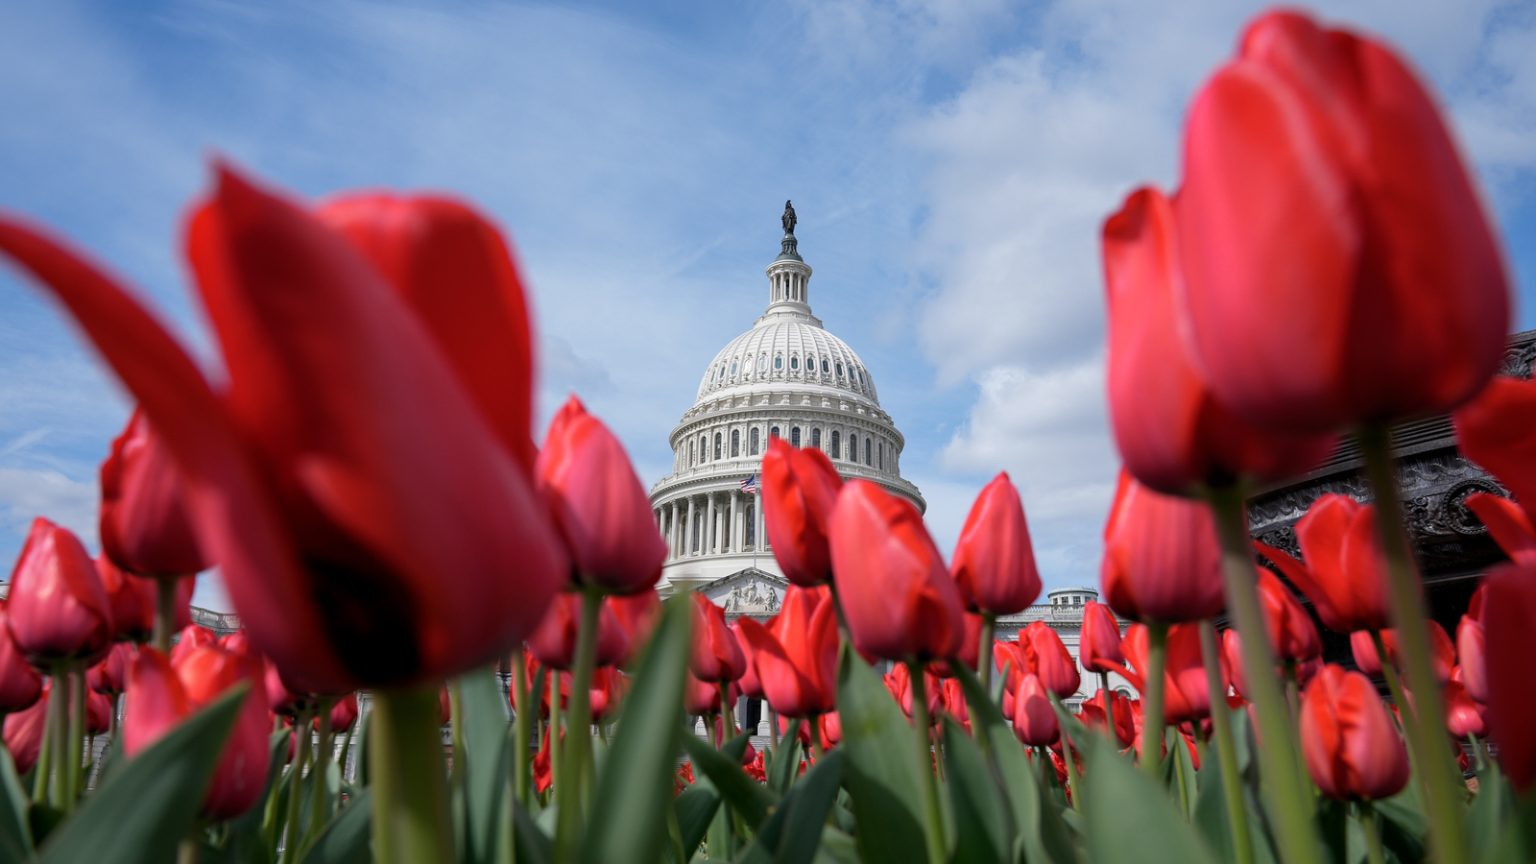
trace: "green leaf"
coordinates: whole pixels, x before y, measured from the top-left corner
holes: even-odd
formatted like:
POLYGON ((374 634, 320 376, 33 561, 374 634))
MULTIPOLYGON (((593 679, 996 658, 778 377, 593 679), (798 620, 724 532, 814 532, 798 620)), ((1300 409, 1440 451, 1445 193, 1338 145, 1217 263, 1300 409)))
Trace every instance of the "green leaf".
POLYGON ((590 862, 651 861, 659 857, 665 836, 666 808, 671 804, 677 742, 682 733, 683 694, 690 646, 690 597, 680 596, 668 601, 638 668, 618 730, 597 783, 591 811, 602 818, 593 819, 581 850, 581 860, 590 862))
POLYGON ((44 848, 43 861, 64 864, 89 861, 93 864, 154 864, 174 860, 179 841, 191 832, 221 751, 249 686, 240 685, 205 709, 187 719, 158 742, 128 762, 84 802, 76 814, 57 829, 44 848))
POLYGON ((33 842, 28 820, 29 798, 22 786, 10 756, 0 746, 0 860, 18 862, 29 860, 32 856, 33 842))
POLYGON ((996 783, 978 746, 956 723, 946 716, 943 726, 944 751, 947 781, 946 786, 954 816, 954 832, 958 840, 952 860, 958 864, 973 862, 1008 862, 1013 844, 1009 832, 1005 798, 997 794, 996 783))
POLYGON ((717 790, 708 785, 695 785, 689 787, 676 797, 672 805, 677 821, 683 853, 683 861, 688 861, 697 850, 722 800, 717 790))
POLYGON ((1427 854, 1427 820, 1417 808, 1417 796, 1408 796, 1406 787, 1404 792, 1392 798, 1375 802, 1373 806, 1380 817, 1381 837, 1384 849, 1397 855, 1401 861, 1423 861, 1427 854))
POLYGON ((1202 760, 1198 789, 1195 798, 1192 821, 1211 849, 1227 851, 1233 849, 1232 827, 1228 818, 1225 799, 1225 787, 1218 763, 1218 757, 1213 740, 1212 745, 1208 747, 1202 760))
POLYGON ((1170 726, 1164 728, 1165 742, 1168 753, 1165 770, 1168 777, 1168 790, 1174 797, 1182 814, 1189 816, 1193 814, 1197 801, 1197 779, 1188 743, 1176 727, 1170 726))
POLYGON ((745 732, 727 744, 724 750, 718 751, 696 736, 686 735, 682 737, 683 748, 697 770, 701 771, 720 794, 723 800, 746 820, 749 826, 755 829, 762 823, 776 799, 764 786, 746 774, 739 763, 750 735, 745 732))
POLYGON ((356 777, 355 786, 364 787, 370 785, 368 747, 370 738, 369 733, 372 715, 370 711, 363 711, 356 722, 353 746, 355 754, 356 777))
POLYGON ((371 790, 364 790, 357 795, 327 823, 300 860, 305 864, 365 864, 372 860, 371 845, 371 790))
POLYGON ((275 859, 275 850, 268 846, 267 839, 262 827, 269 797, 276 795, 277 784, 287 763, 287 750, 290 739, 290 734, 286 727, 281 731, 273 732, 269 738, 269 750, 268 767, 263 786, 263 794, 257 799, 259 803, 241 816, 229 822, 223 860, 245 862, 249 864, 266 864, 275 859))
POLYGON ((796 717, 781 736, 778 745, 770 750, 768 757, 768 785, 774 792, 782 797, 799 777, 799 767, 801 762, 802 748, 799 737, 799 733, 804 721, 796 717))
POLYGON ((1112 864, 1214 864, 1215 858, 1193 827, 1184 820, 1167 791, 1126 760, 1102 736, 1095 736, 1088 744, 1091 755, 1088 765, 1091 781, 1084 784, 1083 807, 1086 824, 1085 835, 1090 860, 1112 864))
POLYGON ((927 847, 923 821, 922 780, 915 763, 912 727, 877 674, 845 644, 840 660, 837 698, 843 734, 843 750, 849 760, 844 772, 858 826, 855 837, 861 855, 865 861, 898 861, 920 859, 927 847))
POLYGON ((1479 772, 1477 796, 1472 803, 1467 819, 1468 833, 1471 839, 1473 861, 1493 861, 1492 854, 1498 843, 1503 827, 1513 814, 1513 800, 1507 784, 1496 764, 1490 761, 1485 769, 1479 772))
POLYGON ((743 864, 770 864, 774 862, 805 862, 814 858, 826 832, 836 830, 827 828, 827 816, 836 799, 841 782, 845 758, 841 751, 833 751, 824 755, 821 759, 792 790, 763 826, 742 860, 743 864))
POLYGON ((467 844, 460 854, 464 861, 490 863, 497 859, 497 849, 511 849, 502 833, 512 829, 505 818, 506 801, 510 793, 511 754, 508 741, 509 721, 508 712, 492 672, 487 668, 465 674, 458 682, 465 750, 464 783, 467 844))
POLYGON ((952 666, 965 694, 975 736, 985 736, 990 749, 993 769, 1001 780, 1010 808, 1013 843, 1021 845, 1027 861, 1072 861, 1078 856, 1061 810, 1041 787, 1037 772, 1028 760, 1021 744, 997 704, 989 698, 972 671, 958 664, 952 666))
POLYGON ((513 819, 514 823, 513 836, 516 861, 520 864, 549 864, 553 855, 551 838, 537 823, 527 810, 514 800, 513 805, 513 819))

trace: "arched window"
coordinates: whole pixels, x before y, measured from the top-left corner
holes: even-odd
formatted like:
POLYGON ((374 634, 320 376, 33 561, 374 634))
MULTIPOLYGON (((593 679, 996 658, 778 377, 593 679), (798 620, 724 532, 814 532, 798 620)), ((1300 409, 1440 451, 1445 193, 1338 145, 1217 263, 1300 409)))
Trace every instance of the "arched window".
POLYGON ((826 358, 821 358, 821 370, 824 375, 830 375, 830 369, 828 361, 826 358))
POLYGON ((758 455, 760 447, 760 431, 757 427, 753 427, 749 433, 749 455, 754 456, 758 455))
POLYGON ((821 448, 822 438, 822 431, 819 427, 811 429, 811 446, 817 448, 821 448))
POLYGON ((774 361, 774 367, 775 371, 783 369, 783 355, 776 355, 774 361))
POLYGON ((768 366, 768 358, 766 354, 759 356, 757 362, 758 372, 761 374, 766 373, 768 366))
POLYGON ((777 438, 781 437, 780 430, 778 426, 771 426, 769 432, 769 439, 777 438))
POLYGON ((708 443, 707 436, 702 434, 698 440, 699 456, 699 461, 702 463, 708 461, 708 443))
POLYGON ((792 355, 790 361, 790 367, 791 371, 799 371, 800 360, 798 355, 792 355))
POLYGON ((801 441, 801 428, 797 426, 791 428, 791 432, 790 441, 791 445, 797 448, 800 447, 801 441))
POLYGON ((704 525, 704 512, 701 510, 697 510, 694 517, 691 537, 692 553, 697 554, 701 548, 701 536, 704 525))
POLYGON ((714 444, 713 457, 716 461, 722 458, 722 450, 723 438, 722 433, 716 432, 714 436, 714 444))
POLYGON ((839 430, 832 430, 830 438, 830 450, 829 454, 831 458, 836 459, 840 458, 841 454, 841 436, 839 430))
POLYGON ((738 362, 733 360, 729 368, 729 375, 734 376, 737 374, 738 366, 738 362))
POLYGON ((845 376, 845 368, 843 363, 840 361, 836 364, 837 376, 841 381, 845 376))
POLYGON ((858 457, 858 437, 854 434, 850 432, 849 439, 849 460, 857 463, 858 457))
POLYGON ((734 458, 740 455, 740 429, 732 429, 730 441, 730 456, 734 458))
POLYGON ((691 466, 696 464, 696 450, 695 443, 690 440, 689 445, 689 465, 691 466))
POLYGON ((809 355, 806 360, 806 371, 808 375, 814 375, 816 370, 817 363, 815 355, 809 355))
POLYGON ((878 466, 880 470, 884 470, 884 451, 883 440, 879 446, 878 450, 879 462, 878 466))
POLYGON ((864 452, 865 462, 866 466, 873 466, 871 440, 866 437, 864 452))

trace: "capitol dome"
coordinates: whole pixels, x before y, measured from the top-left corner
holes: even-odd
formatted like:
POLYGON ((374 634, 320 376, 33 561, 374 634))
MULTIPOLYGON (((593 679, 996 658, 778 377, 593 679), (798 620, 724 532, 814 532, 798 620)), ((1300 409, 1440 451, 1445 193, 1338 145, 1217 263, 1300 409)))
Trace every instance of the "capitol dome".
POLYGON ((917 488, 899 475, 904 439, 880 404, 873 377, 858 354, 811 313, 808 289, 812 270, 799 255, 793 208, 786 204, 780 254, 765 269, 769 284, 768 305, 752 326, 726 343, 705 368, 693 403, 669 436, 675 459, 671 472, 653 487, 650 498, 669 551, 663 574, 663 587, 671 591, 701 588, 730 612, 754 614, 775 612, 784 583, 765 535, 756 484, 762 456, 771 437, 783 437, 795 446, 821 448, 844 478, 872 480, 923 510, 926 506, 917 488))

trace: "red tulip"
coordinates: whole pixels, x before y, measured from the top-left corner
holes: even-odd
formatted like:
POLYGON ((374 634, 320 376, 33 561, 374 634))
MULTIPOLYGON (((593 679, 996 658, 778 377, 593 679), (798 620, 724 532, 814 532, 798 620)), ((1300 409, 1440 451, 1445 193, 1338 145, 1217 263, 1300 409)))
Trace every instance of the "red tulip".
POLYGON ((1117 692, 1100 689, 1081 704, 1081 714, 1084 724, 1102 730, 1108 730, 1108 708, 1112 707, 1114 716, 1115 726, 1114 733, 1120 747, 1130 746, 1135 740, 1135 725, 1132 715, 1131 700, 1117 692))
MULTIPOLYGON (((905 664, 896 664, 890 672, 882 677, 887 689, 909 719, 913 718, 912 681, 909 667, 905 664)), ((925 669, 923 673, 924 699, 924 706, 927 712, 928 722, 932 725, 938 725, 943 696, 941 679, 925 669)))
POLYGON ((726 624, 723 609, 701 593, 693 593, 694 619, 692 650, 690 656, 690 670, 700 680, 714 683, 737 680, 745 673, 746 657, 726 624))
POLYGON ((116 643, 102 660, 87 671, 87 686, 94 692, 108 696, 117 696, 125 691, 128 668, 131 664, 136 652, 136 646, 130 643, 116 643))
POLYGON ((46 724, 47 709, 51 687, 45 682, 37 699, 28 707, 6 715, 3 719, 3 741, 5 749, 9 751, 18 775, 23 775, 32 770, 39 758, 46 724))
POLYGON ((1055 631, 1041 620, 1028 623, 1019 634, 1019 641, 1030 671, 1039 677, 1041 684, 1059 698, 1065 699, 1076 692, 1081 682, 1078 664, 1055 631))
POLYGON ((1527 791, 1536 781, 1536 725, 1531 721, 1536 715, 1536 665, 1531 662, 1531 622, 1536 619, 1536 569, 1514 565, 1501 565, 1490 570, 1484 577, 1485 595, 1482 620, 1485 629, 1488 700, 1485 716, 1491 737, 1497 748, 1500 766, 1518 790, 1527 791))
POLYGON ((330 711, 330 721, 332 734, 347 733, 359 717, 359 708, 356 692, 347 694, 335 702, 330 711))
POLYGON ((1463 615, 1458 624, 1456 635, 1456 651, 1459 657, 1463 683, 1471 697, 1481 703, 1486 703, 1489 698, 1489 681, 1486 668, 1486 635, 1482 620, 1486 589, 1480 586, 1472 596, 1467 613, 1463 615))
POLYGON ((972 507, 962 528, 951 563, 951 572, 966 607, 995 615, 1011 614, 1022 611, 1035 601, 1041 590, 1041 581, 1034 558, 1028 527, 1020 497, 1006 473, 1002 471, 983 489, 972 507))
MULTIPOLYGON (((153 634, 157 592, 155 580, 129 575, 104 554, 97 557, 95 563, 107 595, 113 621, 115 637, 118 641, 148 642, 153 634)), ((190 604, 196 585, 195 578, 180 578, 175 580, 176 590, 174 629, 179 629, 191 624, 190 604)))
POLYGON ((769 440, 761 471, 764 526, 770 546, 786 578, 796 584, 808 587, 826 583, 832 578, 832 560, 829 548, 829 521, 843 482, 829 459, 819 448, 796 449, 781 438, 774 437, 769 440))
POLYGON ((1105 551, 1101 571, 1101 590, 1108 604, 1117 614, 1134 619, 1170 622, 1199 620, 1219 613, 1225 607, 1220 552, 1210 508, 1198 502, 1162 495, 1142 486, 1122 470, 1116 495, 1105 529, 1105 551))
POLYGON ((517 369, 483 368, 468 381, 455 349, 433 334, 491 326, 495 339, 526 339, 526 333, 499 326, 511 299, 503 292, 489 310, 460 247, 427 230, 388 233, 403 212, 430 226, 440 224, 434 201, 410 200, 386 210, 376 196, 330 207, 347 211, 347 234, 221 166, 213 194, 191 218, 187 253, 220 345, 228 387, 216 392, 182 348, 135 300, 78 255, 11 217, 0 217, 0 247, 60 298, 138 402, 182 473, 199 542, 215 561, 254 646, 305 691, 332 692, 443 679, 502 655, 531 631, 570 572, 522 456, 489 422, 480 399, 487 377, 498 376, 499 398, 527 403, 532 391, 517 369), (460 262, 420 277, 425 290, 400 297, 373 258, 460 262), (369 225, 392 240, 358 249, 369 225))
POLYGON ((1536 418, 1536 380, 1497 376, 1491 380, 1478 396, 1454 414, 1453 418, 1458 446, 1467 457, 1487 469, 1526 506, 1536 501, 1536 446, 1528 432, 1536 418))
POLYGON ((1335 444, 1334 436, 1288 436, 1263 430, 1238 417, 1215 395, 1192 359, 1184 342, 1176 298, 1183 290, 1174 203, 1158 189, 1146 187, 1134 191, 1103 226, 1102 241, 1109 324, 1107 372, 1110 414, 1117 445, 1127 470, 1146 486, 1164 494, 1189 494, 1203 487, 1226 484, 1243 475, 1270 482, 1300 474, 1324 459, 1335 444))
POLYGON ((1122 636, 1118 622, 1109 607, 1096 601, 1088 601, 1084 606, 1079 642, 1079 660, 1084 668, 1093 672, 1108 672, 1126 663, 1120 648, 1122 636))
MULTIPOLYGON (((1181 624, 1168 627, 1164 673, 1164 722, 1171 725, 1200 719, 1210 714, 1210 699, 1205 677, 1198 626, 1194 624, 1181 624)), ((1142 693, 1146 692, 1146 677, 1149 671, 1149 635, 1145 625, 1133 624, 1127 630, 1121 649, 1135 670, 1123 669, 1117 670, 1142 693)))
POLYGON ((1331 664, 1324 667, 1303 692, 1300 711, 1300 735, 1305 763, 1315 783, 1325 795, 1337 799, 1384 799, 1397 793, 1406 785, 1409 775, 1407 752, 1388 711, 1367 677, 1331 664))
MULTIPOLYGON (((553 768, 551 756, 551 743, 555 735, 545 732, 541 737, 540 747, 532 762, 532 773, 536 794, 543 795, 551 788, 553 780, 553 768)), ((563 731, 560 735, 563 747, 564 741, 563 731)))
POLYGON ((786 592, 780 612, 770 629, 749 618, 738 619, 740 633, 751 647, 758 677, 766 700, 780 715, 793 718, 814 716, 832 710, 836 699, 836 674, 838 639, 835 604, 826 588, 803 588, 792 585, 786 592))
POLYGON ((1459 681, 1446 682, 1444 694, 1446 706, 1446 728, 1450 735, 1458 739, 1464 739, 1470 736, 1485 737, 1486 729, 1482 709, 1459 681))
POLYGON ((229 819, 244 812, 259 801, 264 790, 270 728, 261 661, 248 654, 232 652, 215 644, 200 646, 184 654, 174 663, 153 648, 141 648, 130 669, 122 729, 124 752, 131 758, 149 747, 186 718, 241 683, 250 684, 202 805, 203 815, 214 820, 229 819))
MULTIPOLYGON (((266 663, 263 668, 262 687, 270 711, 292 722, 300 712, 308 710, 312 702, 312 695, 294 690, 282 675, 280 669, 271 663, 266 663)), ((173 647, 171 662, 175 666, 179 657, 173 647)))
POLYGON ((110 455, 100 468, 101 497, 100 534, 105 557, 124 570, 146 578, 174 578, 190 576, 208 568, 211 563, 204 554, 189 513, 187 490, 172 456, 140 410, 135 410, 122 433, 114 440, 110 455))
MULTIPOLYGON (((1455 647, 1443 627, 1433 620, 1426 622, 1430 638, 1431 660, 1435 678, 1442 684, 1449 680, 1456 663, 1455 647)), ((1369 631, 1357 631, 1351 634, 1350 643, 1355 662, 1360 671, 1368 675, 1381 675, 1381 663, 1369 631)), ((1402 669, 1395 630, 1387 629, 1379 632, 1388 657, 1396 668, 1402 669)))
POLYGON ((1006 673, 1004 684, 1006 692, 1013 692, 1022 678, 1023 674, 1029 670, 1028 661, 1022 646, 1016 641, 999 641, 994 642, 993 651, 994 664, 999 675, 1006 673))
POLYGON ((0 715, 20 711, 32 705, 39 699, 43 685, 42 677, 28 662, 12 638, 8 622, 8 611, 4 599, 0 597, 0 715))
POLYGON ((819 720, 820 729, 819 730, 823 740, 824 749, 830 749, 840 743, 842 739, 842 730, 839 713, 835 710, 822 715, 819 720))
MULTIPOLYGON (((750 619, 742 618, 730 624, 729 629, 741 650, 746 661, 744 674, 735 682, 747 698, 766 699, 758 673, 756 653, 748 637, 743 633, 742 622, 750 619)), ((772 618, 767 624, 771 628, 772 618)))
POLYGON ((1046 747, 1055 743, 1060 737, 1059 722, 1049 698, 1048 690, 1034 673, 1028 673, 1023 678, 1018 692, 1015 696, 1012 720, 1015 733, 1025 745, 1035 747, 1046 747))
MULTIPOLYGON (((690 670, 686 677, 684 700, 686 713, 692 715, 711 715, 720 713, 721 703, 719 683, 699 680, 690 670)), ((727 699, 734 704, 739 694, 735 684, 730 684, 727 699)))
POLYGON ((1318 498, 1294 527, 1304 557, 1305 565, 1283 551, 1256 542, 1255 547, 1310 599, 1324 626, 1343 634, 1364 629, 1383 629, 1391 625, 1386 594, 1386 564, 1376 537, 1374 505, 1363 505, 1348 496, 1329 493, 1318 498))
POLYGON ((550 503, 556 524, 567 545, 577 584, 598 586, 613 593, 628 594, 651 588, 658 580, 667 551, 644 488, 618 439, 572 395, 553 419, 537 462, 538 486, 550 503))
POLYGON ((169 657, 173 665, 177 664, 183 655, 194 649, 216 644, 219 640, 217 635, 210 629, 200 625, 190 624, 181 629, 175 636, 169 657))
POLYGON ((654 588, 631 595, 610 595, 605 598, 605 604, 609 606, 625 635, 629 651, 624 663, 626 669, 631 661, 637 660, 642 648, 648 643, 661 609, 659 598, 654 588))
POLYGON ((1488 530, 1489 534, 1501 549, 1512 561, 1525 565, 1536 565, 1536 528, 1532 524, 1530 515, 1521 504, 1491 493, 1477 492, 1468 496, 1463 502, 1478 518, 1488 530))
POLYGON ((1327 432, 1354 423, 1448 411, 1475 395, 1501 364, 1509 321, 1509 289, 1498 243, 1471 179, 1432 99, 1405 63, 1383 44, 1347 31, 1324 29, 1300 13, 1281 11, 1261 15, 1243 36, 1239 56, 1208 80, 1189 111, 1178 213, 1184 274, 1183 306, 1195 359, 1215 393, 1237 413, 1268 428, 1327 432))
POLYGON ((943 713, 951 717, 969 733, 971 729, 969 710, 961 683, 958 678, 951 677, 940 680, 940 708, 943 713))
POLYGON ((1320 635, 1310 616, 1291 592, 1272 572, 1260 568, 1257 586, 1261 609, 1269 641, 1280 661, 1300 662, 1320 657, 1322 652, 1320 635))
POLYGON ((936 660, 929 663, 929 671, 942 678, 948 678, 955 674, 951 667, 951 663, 957 663, 973 670, 978 669, 981 635, 985 622, 981 614, 968 611, 962 611, 962 633, 959 643, 959 647, 951 660, 936 660))
MULTIPOLYGON (((577 638, 581 616, 582 596, 575 592, 562 592, 551 606, 542 622, 528 638, 529 652, 545 665, 557 670, 569 670, 574 666, 577 638)), ((600 606, 597 642, 596 665, 608 665, 620 662, 629 652, 627 636, 610 606, 604 604, 600 606)))
POLYGON ((94 691, 86 691, 86 713, 84 729, 87 735, 98 735, 107 733, 111 730, 113 717, 111 700, 105 695, 94 691))
POLYGON ((9 627, 14 643, 33 665, 46 668, 62 662, 80 659, 92 664, 109 649, 113 633, 111 614, 105 589, 87 552, 73 533, 40 517, 34 521, 11 578, 7 606, 9 627))
POLYGON ((914 506, 867 481, 855 480, 845 485, 831 516, 831 549, 837 592, 855 648, 867 655, 893 660, 947 659, 958 652, 963 634, 962 608, 957 588, 914 506))

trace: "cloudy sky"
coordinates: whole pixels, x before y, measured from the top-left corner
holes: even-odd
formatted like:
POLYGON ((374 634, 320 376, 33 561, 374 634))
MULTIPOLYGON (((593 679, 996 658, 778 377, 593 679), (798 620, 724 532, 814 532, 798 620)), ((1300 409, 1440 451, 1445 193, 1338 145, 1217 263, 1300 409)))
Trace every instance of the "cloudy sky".
MULTIPOLYGON (((1096 241, 1098 224, 1139 182, 1176 183, 1181 117, 1201 79, 1223 60, 1257 5, 1227 1, 1058 0, 1025 4, 969 0, 536 4, 475 2, 195 3, 8 3, 0 11, 0 206, 28 213, 69 235, 138 287, 206 358, 213 355, 178 252, 184 207, 207 182, 207 156, 218 153, 305 197, 368 186, 452 191, 477 203, 509 230, 532 287, 540 338, 541 418, 575 390, 620 433, 647 484, 659 480, 671 461, 665 437, 693 397, 706 362, 767 302, 762 268, 776 253, 782 201, 795 199, 816 312, 863 356, 908 443, 903 467, 929 498, 929 521, 942 549, 951 547, 973 495, 997 470, 1008 470, 1022 489, 1047 586, 1096 582, 1097 541, 1115 470, 1102 397, 1102 307, 1096 241)), ((1536 8, 1529 3, 1369 0, 1328 5, 1321 14, 1388 37, 1415 61, 1447 107, 1503 234, 1520 295, 1518 327, 1531 327, 1536 255, 1536 8)), ((46 514, 95 542, 96 469, 128 406, 54 309, 8 271, 0 276, 0 558, 13 559, 33 515, 46 514)), ((206 584, 198 601, 224 607, 218 585, 206 584)))

